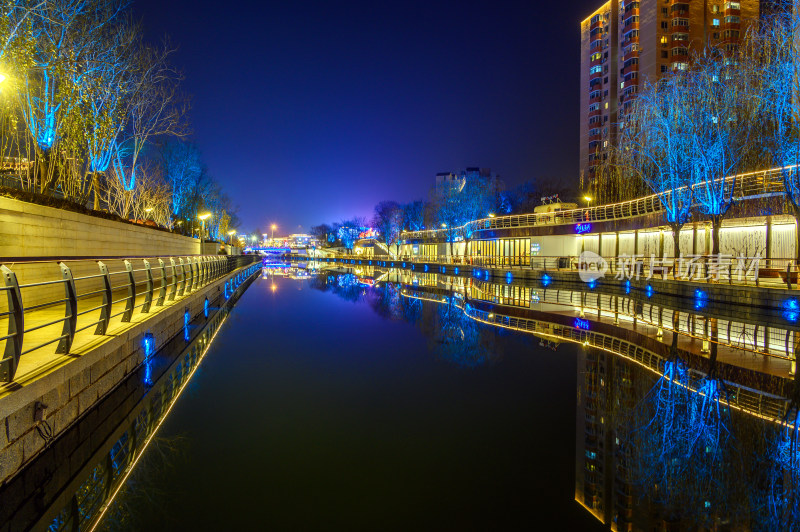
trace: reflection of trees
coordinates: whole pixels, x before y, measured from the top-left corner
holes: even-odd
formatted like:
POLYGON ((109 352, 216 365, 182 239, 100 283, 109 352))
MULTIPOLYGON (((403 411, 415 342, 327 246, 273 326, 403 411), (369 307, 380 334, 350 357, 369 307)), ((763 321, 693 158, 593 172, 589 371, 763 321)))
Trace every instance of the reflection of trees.
POLYGON ((418 298, 402 294, 402 284, 383 282, 371 287, 365 287, 354 274, 323 275, 317 276, 309 282, 313 288, 323 291, 329 291, 349 301, 358 301, 365 300, 377 314, 387 319, 402 320, 418 325, 424 334, 429 338, 429 348, 442 358, 462 367, 477 367, 496 360, 500 354, 496 341, 498 331, 469 318, 451 297, 443 298, 441 302, 424 302, 418 298))
POLYGON ((144 530, 154 521, 154 512, 163 525, 180 525, 176 522, 171 523, 171 494, 164 488, 169 478, 174 477, 179 465, 186 461, 188 440, 181 436, 167 438, 155 437, 133 470, 101 522, 100 530, 108 531, 123 530, 144 530), (149 515, 141 515, 141 508, 148 508, 149 515))
POLYGON ((312 278, 310 282, 310 287, 325 292, 329 291, 346 300, 353 302, 361 300, 365 294, 365 287, 359 281, 357 275, 349 274, 323 275, 319 275, 312 278))
POLYGON ((377 314, 385 319, 398 320, 403 319, 403 311, 401 303, 401 294, 399 286, 393 283, 386 283, 375 287, 376 289, 372 291, 374 296, 369 299, 370 306, 377 314))
POLYGON ((498 346, 495 341, 495 332, 483 326, 478 322, 469 318, 451 297, 436 307, 435 319, 431 321, 432 328, 428 331, 429 344, 441 358, 462 367, 477 367, 496 360, 499 356, 498 346))

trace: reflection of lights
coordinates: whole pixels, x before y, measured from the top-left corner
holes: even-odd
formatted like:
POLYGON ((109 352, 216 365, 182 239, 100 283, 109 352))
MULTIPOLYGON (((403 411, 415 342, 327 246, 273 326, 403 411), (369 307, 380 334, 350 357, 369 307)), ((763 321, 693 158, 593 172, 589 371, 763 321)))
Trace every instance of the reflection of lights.
POLYGON ((783 317, 788 321, 793 322, 797 322, 800 317, 800 304, 796 298, 792 298, 787 300, 783 304, 783 317))
POLYGON ((706 293, 700 289, 696 289, 694 296, 694 306, 697 311, 706 307, 708 301, 708 297, 706 293))
POLYGON ((270 285, 272 286, 270 287, 272 292, 275 292, 277 289, 276 283, 275 285, 274 283, 270 285))

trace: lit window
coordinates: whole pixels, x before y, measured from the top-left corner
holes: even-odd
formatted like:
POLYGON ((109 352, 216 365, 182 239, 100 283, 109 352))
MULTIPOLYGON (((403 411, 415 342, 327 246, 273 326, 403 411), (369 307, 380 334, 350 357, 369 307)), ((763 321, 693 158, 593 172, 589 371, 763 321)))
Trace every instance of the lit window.
POLYGON ((714 27, 718 27, 720 24, 720 19, 715 18, 715 19, 712 20, 712 26, 714 27))

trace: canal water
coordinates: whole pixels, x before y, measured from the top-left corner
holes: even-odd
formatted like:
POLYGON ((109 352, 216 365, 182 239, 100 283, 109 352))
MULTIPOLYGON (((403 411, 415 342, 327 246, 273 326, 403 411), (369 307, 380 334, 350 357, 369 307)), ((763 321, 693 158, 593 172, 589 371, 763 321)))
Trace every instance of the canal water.
POLYGON ((556 351, 539 345, 541 340, 486 326, 472 325, 462 330, 444 321, 433 302, 417 301, 400 311, 380 307, 378 290, 358 283, 335 291, 327 290, 324 276, 317 280, 297 280, 281 277, 258 279, 242 297, 219 332, 202 363, 103 521, 102 529, 149 530, 187 529, 216 530, 308 529, 439 529, 454 530, 536 528, 552 522, 554 529, 591 530, 603 527, 575 502, 575 434, 577 347, 565 345, 556 351))
POLYGON ((628 287, 485 278, 374 268, 312 270, 279 264, 265 266, 257 280, 221 294, 169 341, 8 484, 0 487, 0 524, 11 530, 259 530, 263 529, 626 530, 796 530, 800 521, 800 391, 790 371, 800 339, 797 311, 715 306, 704 296, 688 301, 628 287))

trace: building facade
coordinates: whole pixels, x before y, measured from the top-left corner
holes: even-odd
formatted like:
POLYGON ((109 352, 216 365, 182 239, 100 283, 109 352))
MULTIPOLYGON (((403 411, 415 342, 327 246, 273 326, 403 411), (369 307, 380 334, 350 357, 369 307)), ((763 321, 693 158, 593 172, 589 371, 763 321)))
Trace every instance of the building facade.
POLYGON ((718 46, 729 52, 735 51, 749 22, 757 19, 760 12, 759 0, 726 1, 722 0, 609 0, 588 16, 581 24, 580 149, 580 175, 583 186, 589 186, 596 176, 597 168, 608 156, 608 150, 616 141, 617 126, 624 118, 644 80, 654 82, 667 72, 689 69, 691 53, 702 51, 707 46, 718 46))

